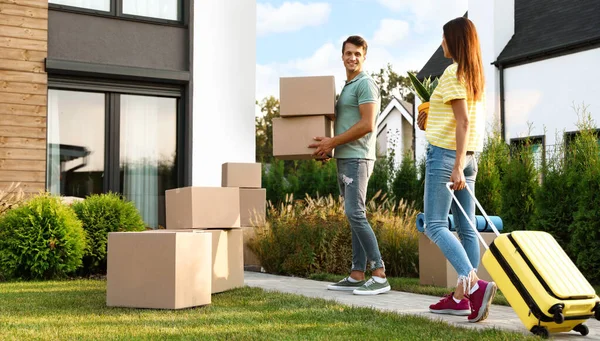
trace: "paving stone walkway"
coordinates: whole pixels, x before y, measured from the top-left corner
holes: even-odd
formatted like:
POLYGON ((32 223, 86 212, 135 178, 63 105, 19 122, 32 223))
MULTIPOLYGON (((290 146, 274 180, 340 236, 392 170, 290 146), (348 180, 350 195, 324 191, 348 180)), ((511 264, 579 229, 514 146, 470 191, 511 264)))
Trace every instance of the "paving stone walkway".
MULTIPOLYGON (((411 314, 444 321, 459 326, 469 328, 494 328, 521 332, 529 334, 511 307, 492 305, 488 320, 478 323, 469 323, 465 317, 432 314, 428 310, 429 305, 438 301, 438 297, 394 291, 377 296, 369 297, 354 295, 350 292, 331 291, 326 289, 329 282, 324 282, 292 277, 280 276, 256 272, 245 271, 245 284, 250 287, 256 287, 271 291, 275 291, 331 300, 350 306, 365 307, 371 307, 383 311, 389 311, 404 314, 411 314)), ((600 321, 591 318, 586 324, 591 331, 585 338, 576 332, 552 334, 550 339, 557 340, 571 340, 600 341, 600 321)))

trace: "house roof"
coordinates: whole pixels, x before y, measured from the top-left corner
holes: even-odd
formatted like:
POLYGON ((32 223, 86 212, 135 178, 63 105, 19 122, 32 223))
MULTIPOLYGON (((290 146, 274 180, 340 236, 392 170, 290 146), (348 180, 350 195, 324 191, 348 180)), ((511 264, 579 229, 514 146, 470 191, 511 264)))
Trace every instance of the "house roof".
POLYGON ((433 79, 442 75, 444 71, 448 66, 452 64, 452 59, 445 57, 443 51, 441 44, 431 57, 419 72, 418 72, 416 76, 421 82, 426 78, 430 77, 433 79))
POLYGON ((522 63, 591 48, 600 45, 600 0, 515 0, 515 33, 498 57, 496 63, 505 65, 522 63))
POLYGON ((392 112, 395 107, 407 121, 412 125, 413 123, 413 108, 412 110, 413 105, 411 103, 401 100, 394 96, 387 106, 381 113, 378 119, 377 126, 378 128, 384 122, 388 115, 392 112))
MULTIPOLYGON (((515 33, 498 57, 495 64, 507 66, 520 64, 559 55, 575 52, 600 46, 600 0, 515 0, 515 33)), ((452 60, 443 57, 443 48, 439 47, 416 76, 420 80, 429 77, 439 77, 452 60)))

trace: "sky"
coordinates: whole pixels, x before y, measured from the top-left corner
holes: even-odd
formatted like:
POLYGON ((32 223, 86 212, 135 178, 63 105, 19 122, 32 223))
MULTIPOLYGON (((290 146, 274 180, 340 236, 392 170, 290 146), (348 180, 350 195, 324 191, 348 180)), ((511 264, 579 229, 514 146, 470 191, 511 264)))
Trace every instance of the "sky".
POLYGON ((279 98, 279 77, 334 75, 338 94, 346 78, 341 58, 341 44, 348 36, 357 34, 365 38, 369 46, 364 68, 368 72, 375 72, 389 63, 397 73, 405 74, 409 70, 420 70, 441 43, 443 24, 452 19, 463 15, 467 10, 468 0, 307 0, 293 1, 271 0, 257 0, 257 54, 256 77, 256 97, 259 101, 268 96, 272 95, 279 98))

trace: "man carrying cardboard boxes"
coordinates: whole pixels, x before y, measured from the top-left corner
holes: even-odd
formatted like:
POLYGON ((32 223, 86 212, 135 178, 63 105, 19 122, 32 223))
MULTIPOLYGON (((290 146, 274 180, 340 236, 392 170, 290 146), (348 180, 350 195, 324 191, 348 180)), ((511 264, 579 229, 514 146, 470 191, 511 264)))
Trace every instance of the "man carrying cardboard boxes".
POLYGON ((375 295, 389 291, 390 286, 386 278, 384 265, 375 235, 367 219, 365 206, 368 181, 371 175, 376 157, 376 141, 375 126, 380 107, 380 96, 377 84, 362 68, 367 54, 367 43, 361 36, 351 36, 342 44, 342 59, 346 70, 347 80, 336 104, 336 115, 334 125, 335 137, 320 136, 314 138, 317 142, 308 146, 315 149, 313 155, 317 158, 326 158, 335 150, 334 156, 337 160, 338 181, 341 193, 345 200, 345 211, 352 230, 352 266, 350 275, 339 282, 328 286, 329 290, 352 290, 355 295, 375 295), (365 282, 365 274, 367 263, 372 271, 372 278, 365 282))

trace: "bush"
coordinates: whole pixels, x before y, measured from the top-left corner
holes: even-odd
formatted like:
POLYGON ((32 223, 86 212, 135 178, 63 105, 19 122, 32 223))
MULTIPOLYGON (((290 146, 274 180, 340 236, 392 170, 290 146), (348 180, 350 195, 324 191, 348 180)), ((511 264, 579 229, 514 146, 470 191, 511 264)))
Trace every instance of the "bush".
POLYGON ((404 200, 410 203, 411 205, 416 206, 421 210, 423 209, 423 195, 419 188, 420 182, 417 175, 418 171, 414 160, 413 160, 411 151, 407 151, 403 156, 402 161, 398 170, 395 174, 392 185, 392 191, 396 200, 404 200))
POLYGON ((557 149, 557 152, 549 158, 542 168, 543 181, 536 194, 535 222, 533 225, 536 230, 541 230, 552 234, 562 248, 572 257, 573 253, 570 247, 571 234, 569 228, 573 221, 574 206, 577 206, 578 197, 573 184, 568 181, 569 174, 575 170, 567 168, 561 151, 557 149))
POLYGON ((299 198, 303 198, 307 195, 311 197, 332 195, 336 198, 339 194, 339 188, 337 180, 337 167, 334 159, 324 162, 313 160, 303 160, 298 162, 298 167, 296 172, 288 176, 288 180, 292 186, 289 191, 299 198), (295 187, 296 182, 294 178, 297 178, 297 184, 295 187))
POLYGON ((512 150, 507 167, 502 180, 502 216, 504 228, 506 232, 517 230, 528 230, 532 229, 533 216, 535 211, 535 194, 539 185, 538 182, 538 173, 535 168, 532 150, 526 143, 524 146, 516 147, 512 150))
POLYGON ((600 244, 600 187, 600 148, 598 142, 599 137, 595 134, 595 126, 590 115, 584 111, 584 116, 578 123, 580 134, 572 143, 571 147, 567 154, 568 182, 574 188, 578 198, 575 204, 575 210, 573 222, 569 228, 572 235, 570 248, 580 270, 593 282, 600 283, 600 244))
POLYGON ((496 132, 487 139, 480 157, 478 161, 478 171, 476 185, 476 195, 482 206, 488 215, 501 215, 502 209, 502 176, 507 167, 509 156, 509 150, 508 146, 502 139, 501 134, 496 132))
POLYGON ((63 277, 75 271, 82 263, 81 259, 85 248, 85 233, 80 222, 71 207, 62 204, 59 198, 44 194, 31 199, 19 207, 9 211, 0 218, 0 273, 8 279, 54 279, 63 277))
POLYGON ((367 201, 371 200, 376 196, 380 195, 380 193, 390 193, 390 185, 393 178, 394 167, 393 162, 394 164, 393 154, 392 156, 388 155, 389 156, 377 158, 374 163, 373 170, 367 186, 367 201))
POLYGON ((133 202, 121 200, 121 197, 113 193, 108 194, 94 195, 89 196, 84 200, 72 205, 75 212, 81 221, 86 232, 86 245, 85 252, 83 256, 83 272, 86 274, 102 274, 106 273, 107 238, 109 232, 145 231, 145 225, 141 216, 133 202))
MULTIPOLYGON (((335 199, 331 196, 314 198, 309 197, 294 202, 292 196, 288 196, 279 206, 269 205, 267 223, 263 226, 259 226, 254 237, 249 240, 249 248, 256 254, 265 270, 270 273, 305 276, 314 273, 324 272, 338 274, 346 274, 350 271, 352 253, 351 244, 351 231, 344 212, 343 199, 335 199)), ((414 224, 417 212, 404 202, 397 206, 384 197, 381 204, 376 204, 378 196, 368 203, 368 218, 377 236, 382 256, 386 265, 387 274, 391 276, 415 276, 418 272, 418 237, 414 224)))

